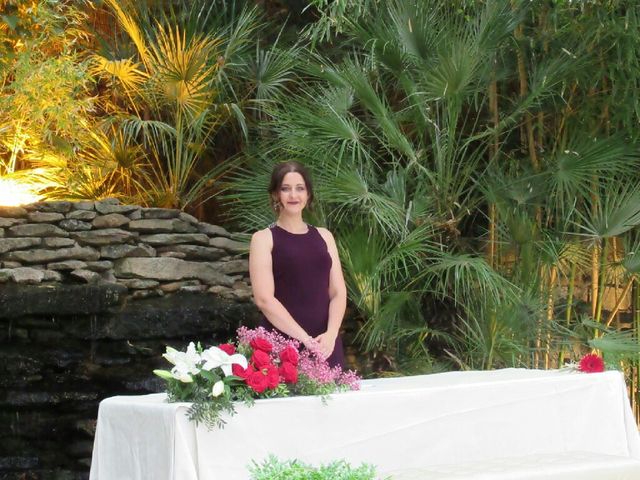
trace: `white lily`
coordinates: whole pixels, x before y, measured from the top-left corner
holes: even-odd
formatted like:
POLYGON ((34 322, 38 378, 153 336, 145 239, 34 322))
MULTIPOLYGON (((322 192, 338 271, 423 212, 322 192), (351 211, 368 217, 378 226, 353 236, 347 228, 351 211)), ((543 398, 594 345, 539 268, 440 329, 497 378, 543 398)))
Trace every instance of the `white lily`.
POLYGON ((217 397, 221 395, 224 391, 225 388, 224 383, 222 380, 216 382, 213 386, 212 391, 212 395, 213 397, 217 397))
POLYGON ((193 382, 193 378, 192 377, 189 373, 185 371, 180 369, 176 366, 170 372, 173 377, 174 378, 184 383, 189 383, 193 382))
POLYGON ((171 369, 171 375, 175 378, 185 383, 189 383, 193 381, 192 375, 197 375, 200 371, 198 365, 202 360, 201 356, 196 351, 194 342, 190 342, 185 353, 167 346, 166 353, 162 356, 175 366, 171 369))
POLYGON ((214 346, 202 352, 201 358, 205 362, 201 369, 209 371, 220 366, 226 377, 232 374, 232 365, 237 364, 246 369, 248 365, 247 358, 240 354, 236 354, 230 355, 219 348, 214 346))
POLYGON ((162 356, 173 365, 185 364, 186 365, 192 365, 194 366, 202 360, 200 355, 196 351, 194 342, 190 342, 185 353, 168 346, 166 348, 166 353, 162 356))

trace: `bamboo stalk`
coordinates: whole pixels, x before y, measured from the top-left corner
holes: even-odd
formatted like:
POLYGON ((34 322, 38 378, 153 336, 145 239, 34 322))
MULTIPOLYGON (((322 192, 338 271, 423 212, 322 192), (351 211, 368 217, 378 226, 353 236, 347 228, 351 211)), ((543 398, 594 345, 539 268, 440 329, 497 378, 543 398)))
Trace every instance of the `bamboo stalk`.
MULTIPOLYGON (((535 142, 533 124, 530 112, 525 112, 524 115, 525 133, 526 137, 522 139, 522 143, 526 144, 534 172, 539 172, 540 167, 535 146, 535 142)), ((521 98, 524 98, 528 92, 528 78, 522 48, 518 45, 517 54, 517 60, 519 83, 519 93, 521 98)), ((521 43, 524 37, 523 30, 523 25, 519 24, 516 28, 514 34, 518 43, 521 43)))
MULTIPOLYGON (((597 299, 595 316, 594 318, 596 322, 600 322, 602 314, 604 292, 605 288, 605 282, 606 278, 605 271, 609 247, 609 243, 605 237, 603 241, 600 269, 600 273, 597 299)), ((597 331, 595 336, 598 336, 597 331)))
POLYGON ((625 298, 628 294, 635 280, 635 276, 632 276, 627 283, 622 292, 622 293, 616 303, 606 322, 606 327, 609 327, 618 314, 620 307, 625 298))
POLYGON ((554 298, 554 290, 558 275, 558 270, 556 265, 551 267, 548 289, 547 310, 546 340, 545 351, 545 369, 550 369, 550 358, 551 336, 549 325, 553 319, 554 305, 555 305, 554 298))
POLYGON ((490 347, 485 366, 484 370, 491 370, 493 363, 494 352, 495 346, 495 340, 497 327, 496 314, 494 309, 490 316, 490 339, 491 343, 490 347))
POLYGON ((597 301, 598 296, 599 274, 599 247, 597 243, 593 245, 591 260, 592 267, 591 272, 591 315, 594 319, 596 315, 597 301))
MULTIPOLYGON (((640 370, 638 367, 640 364, 640 353, 638 353, 633 361, 631 361, 628 391, 632 410, 637 423, 640 427, 640 413, 637 399, 638 393, 638 388, 640 384, 640 370)), ((634 331, 637 332, 640 327, 640 290, 634 278, 631 293, 631 302, 632 322, 634 331)), ((640 340, 636 335, 636 340, 640 346, 640 340)))
MULTIPOLYGON (((569 328, 573 311, 573 300, 575 288, 575 281, 577 270, 577 262, 572 262, 571 268, 569 276, 567 298, 566 308, 565 323, 566 327, 569 328)), ((562 345, 559 357, 559 363, 560 365, 564 364, 567 352, 565 345, 562 345)))
MULTIPOLYGON (((494 269, 497 263, 497 211, 495 203, 491 202, 489 206, 489 265, 494 269)), ((493 125, 495 129, 499 123, 498 106, 497 80, 495 78, 495 69, 494 67, 493 77, 489 89, 489 106, 493 125)), ((496 158, 498 151, 498 134, 496 129, 490 148, 490 152, 492 160, 496 158)))
MULTIPOLYGON (((614 296, 616 308, 613 309, 616 311, 615 319, 616 317, 616 326, 619 327, 619 316, 617 312, 622 301, 626 296, 628 292, 623 292, 619 299, 618 295, 619 291, 619 286, 618 275, 614 273, 614 296)), ((617 237, 612 237, 612 261, 615 266, 618 261, 617 237)), ((606 323, 609 325, 610 321, 606 323)))
POLYGON ((496 234, 497 212, 495 203, 491 203, 489 206, 489 243, 488 262, 491 268, 495 268, 496 264, 496 245, 497 241, 496 234))

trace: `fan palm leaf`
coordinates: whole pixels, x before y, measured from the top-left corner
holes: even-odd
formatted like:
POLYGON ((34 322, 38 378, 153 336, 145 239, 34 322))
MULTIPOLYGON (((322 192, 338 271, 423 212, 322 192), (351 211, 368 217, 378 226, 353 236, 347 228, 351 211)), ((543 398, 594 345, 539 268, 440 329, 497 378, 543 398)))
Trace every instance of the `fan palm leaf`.
POLYGON ((577 212, 580 220, 579 227, 584 235, 598 241, 604 239, 621 235, 640 225, 640 189, 637 185, 621 184, 615 180, 604 186, 605 195, 593 207, 588 213, 577 212))
POLYGON ((163 92, 163 98, 172 103, 179 109, 186 112, 192 116, 196 116, 206 109, 210 103, 213 95, 212 86, 212 78, 218 63, 211 62, 220 40, 209 38, 202 34, 187 37, 186 32, 180 30, 178 26, 171 28, 159 24, 156 29, 157 37, 149 46, 151 73, 157 88, 163 92))

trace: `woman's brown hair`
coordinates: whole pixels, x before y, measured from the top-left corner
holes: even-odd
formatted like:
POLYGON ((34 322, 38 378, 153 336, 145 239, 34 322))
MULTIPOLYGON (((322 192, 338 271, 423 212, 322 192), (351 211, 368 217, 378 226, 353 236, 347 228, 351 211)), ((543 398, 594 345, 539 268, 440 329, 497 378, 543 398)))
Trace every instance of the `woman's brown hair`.
POLYGON ((286 174, 294 172, 300 174, 304 180, 308 195, 307 208, 312 209, 313 201, 314 198, 313 187, 310 174, 304 165, 296 161, 287 161, 276 164, 273 169, 268 190, 272 201, 271 205, 274 211, 278 214, 279 208, 278 193, 282 185, 282 183, 286 174))

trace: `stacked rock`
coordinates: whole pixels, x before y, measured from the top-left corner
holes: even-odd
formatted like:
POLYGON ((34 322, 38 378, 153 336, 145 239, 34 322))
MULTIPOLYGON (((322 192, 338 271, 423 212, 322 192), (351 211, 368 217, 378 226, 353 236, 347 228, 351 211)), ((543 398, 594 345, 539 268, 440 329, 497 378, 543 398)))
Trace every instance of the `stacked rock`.
POLYGON ((221 227, 201 222, 181 210, 122 205, 116 198, 93 202, 74 202, 62 201, 37 203, 20 207, 0 207, 0 283, 13 282, 20 284, 92 283, 105 282, 122 284, 128 288, 130 296, 136 298, 164 295, 179 291, 198 292, 210 292, 226 298, 247 301, 252 297, 248 277, 247 244, 221 227))

